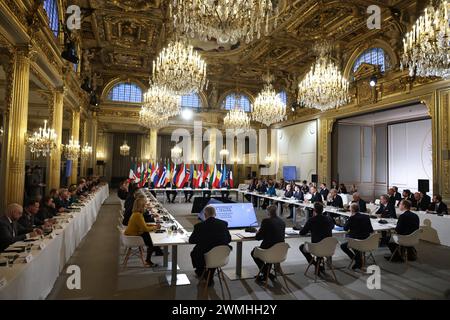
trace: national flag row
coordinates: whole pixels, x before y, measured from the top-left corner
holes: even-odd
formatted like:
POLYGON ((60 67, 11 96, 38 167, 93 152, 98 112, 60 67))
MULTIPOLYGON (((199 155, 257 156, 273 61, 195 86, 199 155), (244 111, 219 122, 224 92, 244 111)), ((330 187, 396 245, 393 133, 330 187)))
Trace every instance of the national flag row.
POLYGON ((164 163, 132 163, 129 173, 129 181, 137 183, 140 188, 147 184, 156 188, 163 188, 169 185, 179 188, 187 187, 191 181, 191 188, 199 188, 203 187, 212 188, 221 188, 229 185, 232 189, 234 185, 232 170, 223 164, 209 165, 204 163, 196 165, 183 163, 178 165, 170 162, 164 163))

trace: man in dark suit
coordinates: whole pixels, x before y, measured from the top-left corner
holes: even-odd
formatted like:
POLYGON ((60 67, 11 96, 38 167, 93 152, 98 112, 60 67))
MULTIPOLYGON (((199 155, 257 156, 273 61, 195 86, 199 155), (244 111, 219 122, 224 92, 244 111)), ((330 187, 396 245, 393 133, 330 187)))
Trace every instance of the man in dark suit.
MULTIPOLYGON (((335 225, 335 223, 333 219, 327 215, 323 215, 324 208, 321 202, 314 203, 313 216, 312 218, 308 219, 306 223, 300 232, 300 236, 306 236, 310 231, 311 235, 311 242, 315 243, 319 242, 325 238, 332 236, 332 231, 335 225)), ((303 243, 299 248, 302 253, 305 257, 309 263, 313 259, 311 254, 308 252, 308 248, 303 243)), ((320 272, 324 271, 321 267, 320 272)))
POLYGON ((421 208, 426 208, 422 210, 425 211, 429 208, 429 207, 431 203, 431 197, 426 194, 426 192, 420 191, 421 198, 420 205, 421 203, 421 208))
POLYGON ((447 205, 443 202, 442 201, 442 196, 440 195, 434 195, 433 197, 433 201, 430 206, 429 209, 429 211, 435 212, 438 214, 443 214, 448 215, 448 210, 447 205))
POLYGON ((310 192, 309 185, 308 187, 307 182, 308 181, 304 180, 303 179, 301 189, 304 195, 305 194, 306 194, 310 192))
MULTIPOLYGON (((229 199, 229 196, 230 192, 228 191, 221 191, 221 195, 222 199, 229 199)), ((223 184, 221 188, 224 189, 224 188, 228 190, 230 189, 230 185, 229 184, 228 179, 225 179, 223 184)))
POLYGON ((323 203, 321 194, 317 192, 317 188, 313 186, 313 187, 310 188, 310 191, 312 196, 310 200, 311 203, 315 203, 318 202, 323 203))
POLYGON ((206 179, 202 182, 201 187, 203 189, 209 189, 202 192, 203 197, 210 198, 211 196, 211 191, 209 190, 211 187, 210 182, 208 178, 204 178, 206 179))
POLYGON ((174 183, 170 182, 165 186, 167 190, 168 189, 173 189, 166 191, 166 193, 167 201, 170 203, 174 203, 175 200, 177 195, 177 191, 175 190, 177 187, 174 183))
POLYGON ((329 192, 325 183, 322 183, 320 186, 320 194, 322 195, 323 201, 327 201, 327 199, 329 192))
POLYGON ((402 195, 398 192, 398 188, 397 186, 393 186, 393 188, 395 191, 395 196, 394 194, 395 201, 399 201, 399 203, 402 199, 402 195))
MULTIPOLYGON (((411 203, 406 200, 402 200, 400 204, 400 209, 402 213, 399 217, 395 230, 397 234, 402 235, 408 235, 414 232, 419 229, 420 224, 420 220, 418 216, 414 213, 410 211, 411 207, 411 203)), ((408 260, 413 261, 417 259, 417 256, 415 248, 407 248, 408 260)), ((394 241, 390 241, 388 245, 392 255, 398 246, 394 241)), ((397 253, 392 259, 392 261, 403 262, 402 257, 397 253)), ((385 259, 390 260, 391 256, 385 256, 385 259)))
MULTIPOLYGON (((351 211, 351 215, 344 227, 344 230, 348 232, 347 237, 354 239, 363 240, 369 237, 372 232, 374 231, 369 216, 365 214, 360 213, 360 209, 357 203, 352 203, 350 207, 351 211)), ((348 248, 348 242, 346 242, 341 244, 341 249, 348 255, 350 259, 355 259, 354 265, 352 267, 353 270, 362 268, 362 259, 361 252, 355 250, 355 252, 348 248)))
MULTIPOLYGON (((268 217, 262 220, 260 228, 256 234, 255 239, 258 240, 263 240, 259 247, 262 249, 267 249, 280 242, 284 242, 285 236, 285 224, 283 220, 277 216, 277 208, 274 204, 267 207, 268 217)), ((254 254, 255 249, 252 249, 251 255, 258 267, 260 271, 257 277, 257 281, 261 282, 265 280, 267 271, 269 272, 271 265, 265 265, 263 261, 255 257, 254 254)), ((273 279, 275 277, 269 273, 269 278, 273 279)))
MULTIPOLYGON (((227 222, 215 218, 216 214, 215 208, 211 206, 207 206, 204 210, 205 220, 195 225, 192 233, 189 239, 189 243, 196 244, 191 252, 191 256, 193 267, 195 268, 195 272, 198 277, 202 276, 205 270, 205 265, 204 254, 206 253, 216 246, 227 245, 231 242, 231 236, 228 230, 228 226, 227 222)), ((211 276, 209 284, 210 287, 214 283, 211 276)))
POLYGON ((391 188, 388 189, 388 196, 389 196, 388 200, 389 204, 390 204, 395 207, 396 203, 395 189, 391 187, 391 188))
POLYGON ((414 196, 409 189, 404 189, 402 193, 402 199, 400 200, 408 200, 412 203, 412 207, 415 207, 414 203, 415 199, 414 201, 414 196))
POLYGON ((42 231, 38 229, 34 229, 30 231, 25 229, 25 228, 16 222, 21 218, 23 211, 23 207, 15 203, 8 206, 4 215, 0 216, 0 253, 4 250, 10 245, 18 241, 22 241, 29 238, 42 234, 42 231))
POLYGON ((45 224, 44 223, 37 215, 39 211, 39 202, 35 200, 29 200, 26 204, 24 208, 23 213, 21 217, 18 221, 18 225, 19 224, 25 229, 27 233, 32 231, 35 227, 40 227, 45 224))
POLYGON ((193 196, 193 190, 192 192, 193 184, 192 180, 188 180, 184 185, 183 188, 188 188, 188 190, 184 190, 185 201, 186 203, 190 203, 193 196))
MULTIPOLYGON (((258 182, 257 178, 253 179, 251 184, 249 186, 247 190, 249 192, 254 192, 256 189, 258 182)), ((245 196, 244 196, 247 200, 248 201, 250 202, 252 197, 250 194, 245 194, 245 196)))
POLYGON ((390 218, 397 219, 395 207, 393 203, 389 201, 389 196, 387 194, 380 196, 380 207, 376 213, 376 215, 380 217, 381 218, 390 218))
POLYGON ((365 201, 361 199, 360 194, 357 192, 356 191, 353 195, 353 199, 352 203, 356 203, 357 204, 359 208, 359 212, 364 213, 368 212, 367 211, 366 201, 365 203, 365 201))
POLYGON ((331 197, 331 201, 328 201, 327 204, 328 205, 338 208, 343 208, 343 201, 341 196, 337 194, 337 190, 335 189, 331 189, 330 191, 331 197))

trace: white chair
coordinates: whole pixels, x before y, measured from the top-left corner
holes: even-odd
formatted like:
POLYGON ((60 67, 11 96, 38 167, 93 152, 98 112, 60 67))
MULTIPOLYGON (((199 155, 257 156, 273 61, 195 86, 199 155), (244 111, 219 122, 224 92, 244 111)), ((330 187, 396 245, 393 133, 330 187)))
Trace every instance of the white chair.
POLYGON ((379 206, 380 204, 380 199, 376 199, 375 201, 375 205, 379 206))
POLYGON ((144 257, 144 250, 145 244, 142 237, 140 236, 130 236, 124 235, 123 231, 118 225, 118 229, 120 233, 122 243, 125 248, 125 256, 124 260, 122 264, 124 268, 126 267, 130 256, 139 256, 144 266, 146 266, 146 263, 144 257))
POLYGON ((419 244, 421 234, 423 230, 420 228, 408 235, 404 235, 394 234, 392 237, 393 241, 398 245, 397 247, 391 256, 390 261, 389 259, 390 262, 397 252, 399 252, 400 256, 404 259, 406 263, 408 263, 408 259, 407 248, 412 248, 419 244))
POLYGON ((223 273, 222 268, 227 265, 229 261, 229 257, 231 250, 228 245, 222 245, 212 248, 211 250, 204 254, 205 262, 205 272, 207 273, 207 277, 205 287, 205 295, 206 293, 211 276, 214 277, 211 271, 213 269, 217 269, 217 273, 221 287, 222 287, 221 276, 222 278, 231 298, 231 294, 227 284, 223 273))
MULTIPOLYGON (((333 237, 328 237, 317 243, 306 243, 307 247, 309 253, 315 257, 315 259, 312 259, 307 268, 304 275, 306 275, 311 265, 316 261, 315 268, 315 281, 317 281, 317 277, 321 264, 325 269, 325 259, 331 258, 335 254, 336 245, 338 244, 338 240, 333 237)), ((335 283, 337 280, 332 263, 333 262, 329 261, 329 266, 332 271, 334 277, 335 283)))
MULTIPOLYGON (((369 255, 372 259, 375 265, 377 263, 376 262, 372 252, 378 249, 379 245, 380 234, 378 233, 372 233, 368 238, 361 240, 349 238, 348 241, 348 247, 355 250, 359 251, 361 253, 362 263, 362 268, 366 267, 365 266, 366 258, 366 253, 369 253, 369 255)), ((354 256, 348 267, 349 269, 352 264, 354 260, 354 256)))
MULTIPOLYGON (((285 261, 287 257, 287 253, 289 248, 290 248, 289 244, 284 242, 280 242, 267 249, 262 249, 256 246, 254 252, 254 257, 255 257, 261 260, 266 264, 270 264, 269 270, 267 270, 265 280, 265 287, 267 288, 269 274, 273 266, 275 277, 278 270, 283 278, 287 289, 289 289, 287 282, 286 277, 281 267, 281 263, 285 261)), ((262 268, 258 271, 258 276, 261 272, 262 268)))

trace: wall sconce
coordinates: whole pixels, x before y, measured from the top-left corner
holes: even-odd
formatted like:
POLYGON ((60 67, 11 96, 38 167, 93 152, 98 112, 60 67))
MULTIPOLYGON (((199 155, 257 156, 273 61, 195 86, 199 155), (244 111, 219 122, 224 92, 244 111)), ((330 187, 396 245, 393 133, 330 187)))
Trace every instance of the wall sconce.
POLYGON ((268 165, 269 164, 273 162, 273 159, 271 155, 270 154, 266 154, 268 155, 265 157, 265 161, 268 165))
POLYGON ((97 151, 96 154, 96 158, 100 160, 104 160, 105 156, 104 152, 102 151, 97 151))

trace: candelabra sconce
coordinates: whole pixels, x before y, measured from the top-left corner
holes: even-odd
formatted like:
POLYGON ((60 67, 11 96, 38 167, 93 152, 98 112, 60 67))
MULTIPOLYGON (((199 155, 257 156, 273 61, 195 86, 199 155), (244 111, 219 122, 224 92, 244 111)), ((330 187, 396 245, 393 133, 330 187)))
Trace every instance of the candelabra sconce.
MULTIPOLYGON (((44 122, 44 128, 39 127, 39 131, 35 131, 32 135, 26 137, 26 141, 29 147, 33 157, 37 158, 41 156, 45 157, 50 154, 52 150, 56 147, 56 142, 57 136, 54 129, 47 128, 47 119, 44 122)), ((3 135, 3 128, 0 134, 3 135)))
POLYGON ((69 144, 63 145, 63 149, 67 160, 77 160, 80 155, 80 147, 79 142, 78 140, 74 140, 73 137, 73 135, 69 141, 69 144))
POLYGON ((265 158, 265 163, 270 166, 273 161, 273 157, 269 154, 267 154, 265 158))
POLYGON ((81 150, 81 159, 84 160, 88 160, 89 158, 92 154, 92 146, 89 146, 87 142, 84 147, 81 150))

